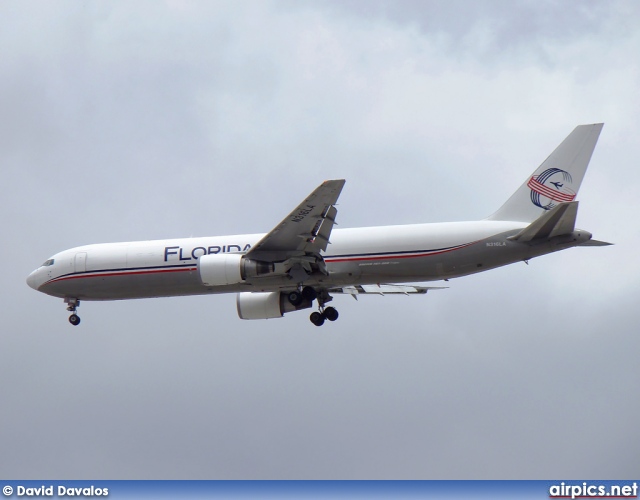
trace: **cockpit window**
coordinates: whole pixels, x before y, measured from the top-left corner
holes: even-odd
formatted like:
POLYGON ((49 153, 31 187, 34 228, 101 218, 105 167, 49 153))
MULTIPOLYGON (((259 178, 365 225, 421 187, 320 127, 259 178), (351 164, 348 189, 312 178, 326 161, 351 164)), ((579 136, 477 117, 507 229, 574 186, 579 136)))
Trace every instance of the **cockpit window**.
POLYGON ((45 261, 42 266, 44 267, 46 266, 50 266, 54 264, 54 259, 50 259, 46 261, 45 261))

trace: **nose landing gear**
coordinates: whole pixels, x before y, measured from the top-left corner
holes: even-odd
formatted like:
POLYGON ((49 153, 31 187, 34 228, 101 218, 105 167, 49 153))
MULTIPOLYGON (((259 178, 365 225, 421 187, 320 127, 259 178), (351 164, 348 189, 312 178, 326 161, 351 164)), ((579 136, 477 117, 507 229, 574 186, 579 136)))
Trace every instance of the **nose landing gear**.
POLYGON ((73 298, 65 298, 64 301, 68 305, 67 310, 73 313, 69 317, 69 321, 72 325, 76 326, 80 324, 80 317, 76 313, 77 307, 79 307, 80 303, 79 299, 73 298))

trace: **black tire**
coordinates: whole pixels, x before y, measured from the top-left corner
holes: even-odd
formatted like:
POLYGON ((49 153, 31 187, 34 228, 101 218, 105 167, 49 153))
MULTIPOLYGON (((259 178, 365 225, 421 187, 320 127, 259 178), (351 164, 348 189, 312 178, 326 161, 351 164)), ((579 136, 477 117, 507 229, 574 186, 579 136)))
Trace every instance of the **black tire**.
POLYGON ((331 307, 327 307, 324 311, 324 317, 328 320, 333 322, 334 321, 338 319, 339 315, 338 311, 335 308, 331 307))
POLYGON ((73 314, 69 317, 69 321, 72 325, 76 326, 80 324, 80 317, 75 314, 73 314))
POLYGON ((314 325, 318 326, 322 326, 324 322, 325 319, 323 315, 316 311, 317 312, 313 312, 310 316, 310 320, 314 325))
POLYGON ((298 291, 293 291, 288 294, 288 299, 291 304, 295 306, 299 306, 303 301, 303 297, 301 293, 298 291))
POLYGON ((308 286, 305 286, 302 290, 302 294, 303 298, 311 302, 312 302, 317 298, 317 294, 316 290, 312 287, 308 286))

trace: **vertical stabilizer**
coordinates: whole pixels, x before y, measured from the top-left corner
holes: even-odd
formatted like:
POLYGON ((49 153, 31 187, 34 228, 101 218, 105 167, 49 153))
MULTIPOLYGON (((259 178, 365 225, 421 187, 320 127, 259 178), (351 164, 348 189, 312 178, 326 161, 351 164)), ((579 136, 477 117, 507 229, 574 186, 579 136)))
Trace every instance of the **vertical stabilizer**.
POLYGON ((573 131, 553 152, 507 201, 500 209, 487 219, 494 220, 532 222, 547 211, 552 209, 560 203, 573 201, 576 197, 603 125, 603 123, 577 126, 573 131))

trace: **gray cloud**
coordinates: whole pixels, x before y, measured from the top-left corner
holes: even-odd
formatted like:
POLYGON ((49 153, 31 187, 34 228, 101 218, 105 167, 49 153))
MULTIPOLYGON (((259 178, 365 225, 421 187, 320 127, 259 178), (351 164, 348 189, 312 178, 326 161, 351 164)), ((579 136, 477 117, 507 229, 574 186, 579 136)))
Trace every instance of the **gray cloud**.
POLYGON ((11 49, 0 60, 0 162, 5 179, 0 188, 4 236, 0 254, 5 265, 0 342, 0 468, 8 478, 474 478, 631 477, 638 469, 637 313, 639 267, 634 252, 640 242, 632 215, 637 212, 638 102, 638 10, 635 3, 411 3, 175 3, 37 5, 6 3, 0 7, 0 44, 11 49), (303 314, 262 322, 242 322, 236 316, 233 296, 203 297, 81 304, 82 326, 70 328, 61 301, 32 292, 23 281, 28 273, 51 254, 82 243, 266 231, 324 178, 348 178, 339 204, 339 227, 481 218, 491 213, 578 123, 607 122, 581 192, 579 225, 618 245, 600 249, 576 249, 449 283, 450 289, 410 298, 336 298, 341 320, 318 332, 303 314))

